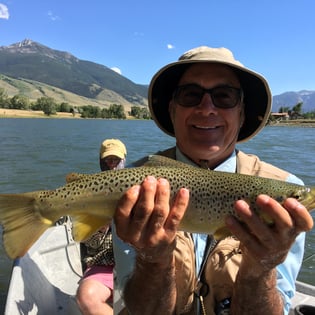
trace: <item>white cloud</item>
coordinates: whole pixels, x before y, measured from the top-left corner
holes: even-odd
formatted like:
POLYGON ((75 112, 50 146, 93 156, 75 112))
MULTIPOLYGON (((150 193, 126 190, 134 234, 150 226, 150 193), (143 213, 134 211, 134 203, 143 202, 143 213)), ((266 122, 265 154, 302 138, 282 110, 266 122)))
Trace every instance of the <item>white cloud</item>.
POLYGON ((48 13, 47 13, 49 18, 51 19, 49 20, 55 21, 60 19, 59 16, 58 16, 54 14, 53 13, 52 11, 48 11, 48 13))
POLYGON ((7 6, 1 3, 0 4, 0 19, 9 19, 9 11, 7 6))
POLYGON ((142 32, 135 31, 134 34, 135 37, 143 37, 144 35, 144 33, 142 32))
POLYGON ((110 69, 121 75, 121 70, 120 69, 116 67, 113 67, 110 69))
POLYGON ((167 44, 167 48, 170 49, 174 49, 175 47, 175 46, 171 44, 167 44))

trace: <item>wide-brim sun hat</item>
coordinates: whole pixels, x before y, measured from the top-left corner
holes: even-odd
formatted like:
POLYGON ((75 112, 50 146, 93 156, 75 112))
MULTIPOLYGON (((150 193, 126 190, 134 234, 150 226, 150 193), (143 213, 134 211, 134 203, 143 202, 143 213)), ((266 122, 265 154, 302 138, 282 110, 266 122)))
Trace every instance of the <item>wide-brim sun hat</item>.
POLYGON ((104 158, 112 155, 117 157, 121 159, 125 159, 127 154, 126 148, 124 144, 118 139, 107 139, 102 142, 100 149, 100 159, 102 159, 104 158))
POLYGON ((244 95, 244 102, 245 106, 244 111, 245 115, 245 119, 238 136, 238 142, 246 141, 253 137, 266 125, 271 109, 272 98, 270 89, 266 80, 263 76, 256 72, 247 68, 241 63, 235 59, 231 51, 225 48, 213 48, 205 46, 201 46, 193 49, 185 53, 176 61, 165 66, 154 75, 150 83, 148 98, 149 107, 151 115, 158 127, 168 135, 175 136, 173 126, 169 112, 169 103, 172 98, 173 93, 181 77, 188 67, 197 63, 209 63, 222 64, 230 67, 237 75, 241 85, 244 95))

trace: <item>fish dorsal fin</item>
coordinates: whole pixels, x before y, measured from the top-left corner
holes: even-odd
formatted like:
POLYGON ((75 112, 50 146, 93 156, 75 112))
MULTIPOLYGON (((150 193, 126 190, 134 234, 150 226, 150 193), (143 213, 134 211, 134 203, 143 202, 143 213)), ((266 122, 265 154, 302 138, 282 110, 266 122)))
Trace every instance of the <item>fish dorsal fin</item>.
POLYGON ((70 173, 66 175, 66 183, 70 183, 78 180, 83 178, 83 177, 87 175, 76 173, 70 173))
POLYGON ((159 155, 150 155, 149 154, 148 159, 144 164, 143 166, 158 167, 162 167, 160 166, 167 167, 186 168, 190 168, 194 167, 190 165, 176 160, 170 159, 170 158, 159 155))

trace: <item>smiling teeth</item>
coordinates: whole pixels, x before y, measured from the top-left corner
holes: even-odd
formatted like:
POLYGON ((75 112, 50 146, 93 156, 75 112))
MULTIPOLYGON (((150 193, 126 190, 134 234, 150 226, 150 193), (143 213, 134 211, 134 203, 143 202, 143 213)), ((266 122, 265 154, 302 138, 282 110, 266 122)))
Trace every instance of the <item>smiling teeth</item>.
POLYGON ((195 125, 196 128, 203 129, 215 129, 216 127, 203 126, 195 125))

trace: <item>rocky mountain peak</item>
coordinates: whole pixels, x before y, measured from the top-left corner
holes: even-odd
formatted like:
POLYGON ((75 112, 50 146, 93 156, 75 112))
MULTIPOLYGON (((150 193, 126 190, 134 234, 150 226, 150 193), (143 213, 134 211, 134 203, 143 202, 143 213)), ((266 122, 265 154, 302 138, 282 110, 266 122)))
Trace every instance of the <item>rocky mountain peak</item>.
POLYGON ((41 56, 45 56, 54 59, 61 59, 67 62, 75 62, 79 60, 71 54, 67 52, 55 50, 34 41, 30 39, 25 39, 20 42, 15 43, 8 46, 2 46, 0 47, 0 51, 5 51, 8 53, 17 54, 15 53, 22 54, 40 54, 41 56))

